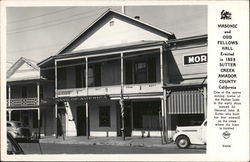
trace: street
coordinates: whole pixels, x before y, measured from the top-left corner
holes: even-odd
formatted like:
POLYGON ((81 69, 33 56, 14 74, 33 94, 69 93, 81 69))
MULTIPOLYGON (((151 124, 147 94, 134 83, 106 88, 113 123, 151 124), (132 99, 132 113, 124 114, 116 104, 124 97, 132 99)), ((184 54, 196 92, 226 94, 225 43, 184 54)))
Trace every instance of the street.
POLYGON ((169 144, 169 146, 165 147, 142 147, 132 146, 134 147, 126 146, 121 146, 99 145, 94 145, 72 144, 61 144, 45 143, 41 143, 39 147, 39 143, 19 143, 23 149, 26 155, 27 154, 193 154, 198 153, 196 154, 206 153, 206 150, 204 146, 199 147, 195 147, 191 146, 190 148, 186 149, 179 149, 173 144, 169 144))

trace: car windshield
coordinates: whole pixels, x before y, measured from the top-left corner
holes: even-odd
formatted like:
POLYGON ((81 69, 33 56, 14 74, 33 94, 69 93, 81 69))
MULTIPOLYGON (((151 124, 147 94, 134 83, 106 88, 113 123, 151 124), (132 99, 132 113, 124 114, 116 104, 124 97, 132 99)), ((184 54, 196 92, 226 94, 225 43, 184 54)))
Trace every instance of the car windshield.
POLYGON ((13 122, 14 126, 17 127, 22 127, 24 125, 20 122, 13 122))

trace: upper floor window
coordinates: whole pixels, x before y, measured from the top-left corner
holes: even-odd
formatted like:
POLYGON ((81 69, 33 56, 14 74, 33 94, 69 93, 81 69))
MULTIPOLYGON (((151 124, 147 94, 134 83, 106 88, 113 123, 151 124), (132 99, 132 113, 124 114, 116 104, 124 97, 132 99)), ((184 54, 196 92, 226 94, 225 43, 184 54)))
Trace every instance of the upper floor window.
POLYGON ((147 81, 148 76, 147 71, 148 71, 147 68, 147 63, 145 62, 136 62, 134 68, 135 66, 134 70, 135 68, 135 83, 146 83, 147 81))
POLYGON ((27 87, 26 86, 22 86, 22 98, 27 98, 27 87))
POLYGON ((148 57, 150 58, 141 59, 138 61, 130 60, 126 60, 125 65, 125 83, 128 84, 148 83, 152 83, 156 82, 156 58, 154 57, 148 57))

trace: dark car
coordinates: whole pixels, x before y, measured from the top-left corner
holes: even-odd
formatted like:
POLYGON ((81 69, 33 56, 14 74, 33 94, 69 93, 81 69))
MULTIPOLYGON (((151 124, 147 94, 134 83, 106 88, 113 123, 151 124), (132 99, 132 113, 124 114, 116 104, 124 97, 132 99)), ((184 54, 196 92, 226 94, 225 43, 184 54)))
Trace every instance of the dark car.
POLYGON ((18 139, 23 139, 30 140, 31 138, 31 132, 29 128, 23 126, 23 123, 19 121, 7 121, 7 131, 11 134, 13 138, 18 139))
POLYGON ((15 140, 9 132, 7 132, 7 154, 24 154, 24 153, 21 147, 20 146, 15 140))

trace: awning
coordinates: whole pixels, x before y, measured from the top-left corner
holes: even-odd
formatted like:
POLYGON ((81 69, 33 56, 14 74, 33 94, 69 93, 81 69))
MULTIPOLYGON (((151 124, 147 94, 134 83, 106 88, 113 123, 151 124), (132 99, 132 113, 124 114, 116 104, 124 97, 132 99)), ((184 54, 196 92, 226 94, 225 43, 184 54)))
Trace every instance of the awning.
POLYGON ((171 90, 169 97, 167 97, 167 100, 168 114, 203 114, 204 112, 204 97, 201 91, 200 92, 198 88, 196 89, 178 90, 171 90))
POLYGON ((71 97, 64 97, 56 98, 55 101, 58 102, 62 102, 77 101, 83 101, 92 100, 105 99, 109 99, 111 98, 107 95, 103 95, 101 96, 87 96, 71 97))

